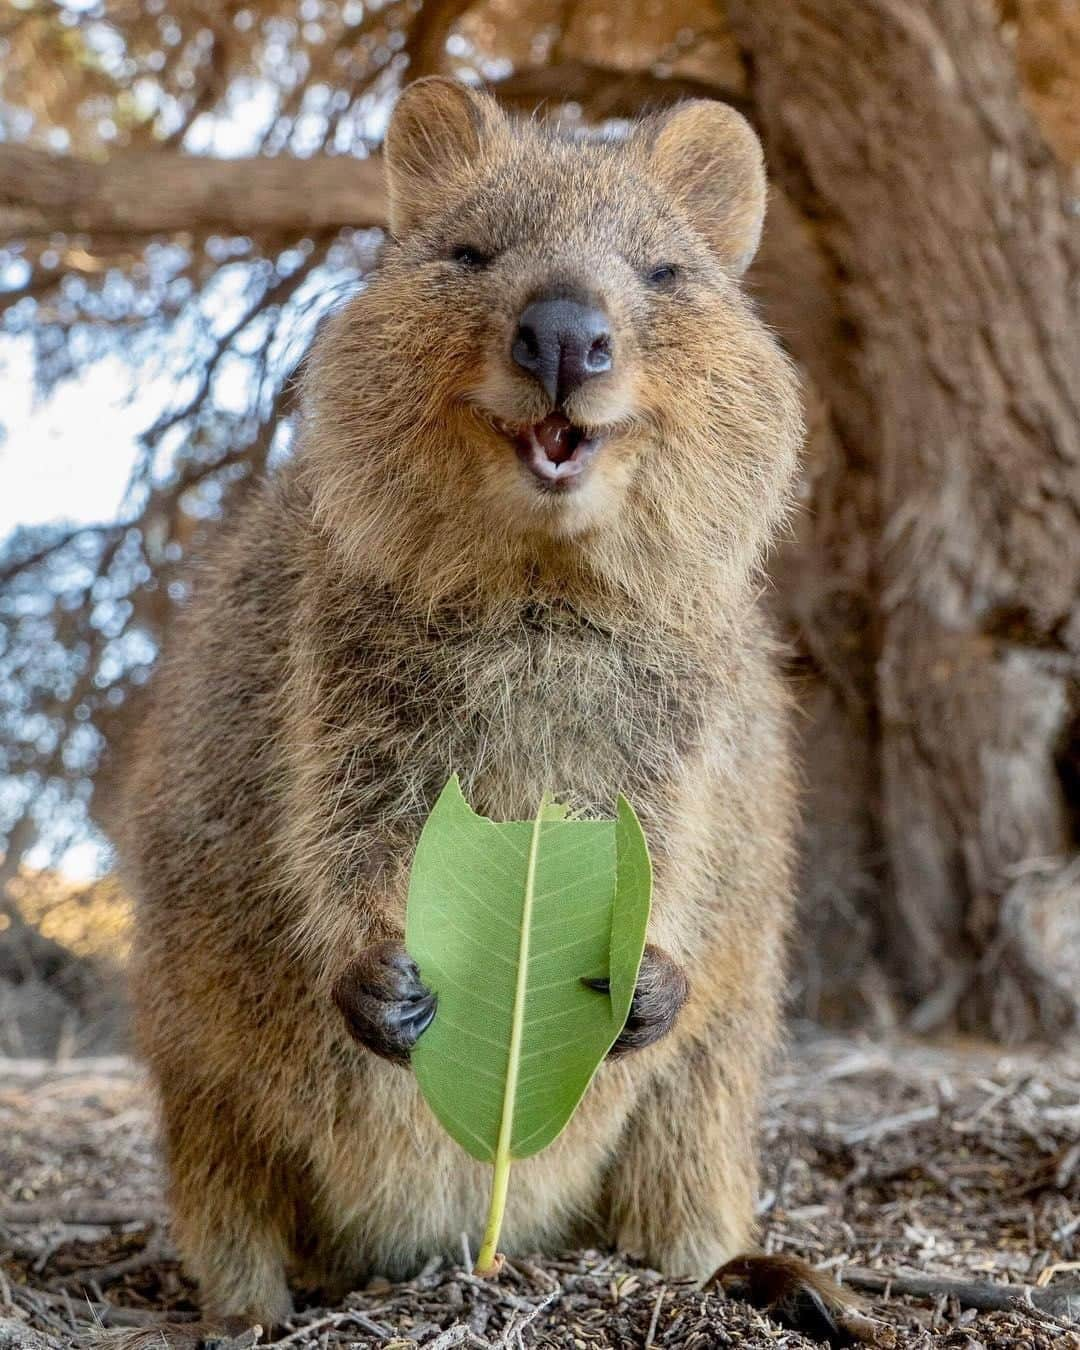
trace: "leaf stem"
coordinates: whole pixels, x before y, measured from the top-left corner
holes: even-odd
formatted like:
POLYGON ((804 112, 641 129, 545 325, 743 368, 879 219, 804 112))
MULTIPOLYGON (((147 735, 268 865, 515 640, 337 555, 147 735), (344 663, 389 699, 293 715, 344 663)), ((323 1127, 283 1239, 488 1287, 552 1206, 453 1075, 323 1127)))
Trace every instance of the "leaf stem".
POLYGON ((509 1152, 500 1152, 495 1155, 491 1197, 485 1233, 474 1269, 474 1274, 487 1277, 497 1275, 503 1261, 497 1251, 497 1247, 504 1215, 511 1163, 509 1152))
POLYGON ((502 1261, 496 1250, 504 1216, 511 1160, 511 1146, 517 1085, 519 1076, 526 998, 530 941, 541 828, 549 802, 549 793, 542 795, 533 826, 528 855, 521 918, 518 958, 505 1088, 498 1137, 493 1162, 494 1170, 491 1199, 485 1233, 474 1272, 480 1276, 497 1274, 502 1261))

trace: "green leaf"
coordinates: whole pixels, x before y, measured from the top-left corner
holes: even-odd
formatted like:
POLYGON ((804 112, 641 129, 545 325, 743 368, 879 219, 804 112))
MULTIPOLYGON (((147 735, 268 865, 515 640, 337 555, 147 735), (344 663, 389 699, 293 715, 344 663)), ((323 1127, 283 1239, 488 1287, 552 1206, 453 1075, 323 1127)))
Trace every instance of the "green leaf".
POLYGON ((611 927, 609 976, 613 1008, 624 1008, 620 1031, 629 1011, 644 948, 645 932, 651 905, 652 867, 643 831, 630 803, 620 794, 617 804, 617 818, 615 822, 616 878, 611 927))
POLYGON ((565 808, 545 798, 532 822, 493 822, 474 813, 465 801, 456 775, 444 788, 423 830, 412 866, 405 944, 419 966, 422 979, 438 995, 437 1015, 412 1052, 412 1064, 425 1098, 450 1135, 475 1158, 503 1165, 529 1156, 551 1143, 566 1124, 627 1018, 644 946, 651 891, 651 870, 643 833, 631 806, 620 797, 617 820, 568 820, 565 808), (583 978, 609 978, 609 994, 585 987, 583 978))

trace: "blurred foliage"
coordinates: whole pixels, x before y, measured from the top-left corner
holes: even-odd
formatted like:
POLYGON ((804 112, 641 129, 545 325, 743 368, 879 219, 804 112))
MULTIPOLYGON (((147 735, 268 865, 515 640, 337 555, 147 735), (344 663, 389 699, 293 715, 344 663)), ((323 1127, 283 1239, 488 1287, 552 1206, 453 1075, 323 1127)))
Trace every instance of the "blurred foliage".
MULTIPOLYGON (((80 957, 90 957, 109 962, 123 961, 127 955, 129 940, 130 903, 115 877, 109 876, 89 885, 74 882, 48 869, 23 872, 9 884, 9 895, 22 921, 35 927, 43 937, 80 957)), ((7 915, 0 915, 0 932, 12 925, 12 918, 7 915)))
MULTIPOLYGON (((321 315, 364 277, 382 237, 377 229, 346 227, 313 237, 221 236, 195 218, 183 233, 153 238, 113 233, 10 236, 0 246, 0 332, 32 344, 36 384, 44 395, 107 356, 120 356, 131 372, 131 393, 168 388, 170 399, 140 438, 119 520, 71 529, 63 523, 15 532, 0 552, 0 847, 24 823, 6 870, 28 851, 40 866, 86 836, 94 780, 107 747, 121 740, 130 697, 146 680, 171 609, 183 600, 182 564, 260 468, 289 447, 289 384, 321 315)), ((443 69, 478 83, 569 59, 614 74, 636 70, 736 86, 743 76, 714 6, 704 0, 639 5, 627 27, 608 3, 396 3, 324 0, 216 4, 208 0, 76 0, 11 4, 0 24, 0 140, 92 159, 156 148, 210 156, 369 156, 377 146, 391 100, 404 78, 443 69)))

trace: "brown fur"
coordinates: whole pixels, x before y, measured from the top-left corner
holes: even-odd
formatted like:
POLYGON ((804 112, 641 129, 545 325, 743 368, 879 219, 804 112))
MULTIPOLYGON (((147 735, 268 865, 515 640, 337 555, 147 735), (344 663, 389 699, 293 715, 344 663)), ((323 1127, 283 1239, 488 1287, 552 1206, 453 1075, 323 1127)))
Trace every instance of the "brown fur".
POLYGON ((657 872, 650 938, 685 971, 691 993, 668 1036, 604 1067, 560 1140, 514 1170, 503 1247, 513 1253, 590 1237, 631 1249, 667 1271, 705 1276, 752 1239, 756 1177, 755 1126, 762 1069, 775 1040, 791 894, 792 780, 784 703, 756 600, 762 554, 782 514, 801 433, 795 377, 737 284, 758 236, 763 200, 760 152, 748 127, 728 108, 694 103, 641 125, 625 143, 574 140, 534 124, 511 125, 490 101, 436 80, 405 93, 386 142, 395 235, 365 289, 326 325, 307 368, 300 450, 230 521, 163 658, 130 785, 122 860, 138 902, 135 985, 139 1036, 161 1094, 177 1243, 210 1311, 274 1322, 288 1313, 287 1275, 344 1287, 374 1271, 401 1276, 479 1232, 490 1176, 436 1125, 409 1072, 357 1046, 330 993, 366 946, 401 939, 408 863, 422 820, 452 769, 477 810, 501 818, 527 818, 546 787, 583 809, 609 813, 620 789, 636 804, 657 872), (605 306, 614 327, 615 369, 571 395, 569 416, 607 435, 585 486, 570 497, 539 492, 489 417, 526 425, 550 411, 542 389, 508 360, 509 332, 524 302, 553 281, 585 291, 605 306), (648 270, 673 261, 681 270, 665 289, 649 287, 648 270), (467 269, 452 254, 465 243, 491 260, 467 269))

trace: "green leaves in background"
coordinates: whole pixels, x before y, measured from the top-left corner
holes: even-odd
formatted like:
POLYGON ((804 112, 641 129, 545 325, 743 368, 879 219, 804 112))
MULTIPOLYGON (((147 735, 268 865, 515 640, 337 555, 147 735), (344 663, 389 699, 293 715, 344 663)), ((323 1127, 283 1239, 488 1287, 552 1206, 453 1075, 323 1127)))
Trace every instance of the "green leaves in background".
POLYGON ((620 797, 617 820, 567 820, 565 808, 545 798, 532 822, 493 822, 474 813, 465 801, 456 775, 444 788, 421 834, 411 871, 405 945, 438 998, 436 1017, 412 1053, 412 1063, 424 1096, 447 1131, 473 1157, 496 1165, 492 1217, 497 1235, 510 1160, 529 1157, 553 1141, 566 1124, 628 1015, 644 946, 651 896, 651 866, 642 829, 630 805, 620 797), (608 977, 609 994, 585 987, 582 979, 608 977))

